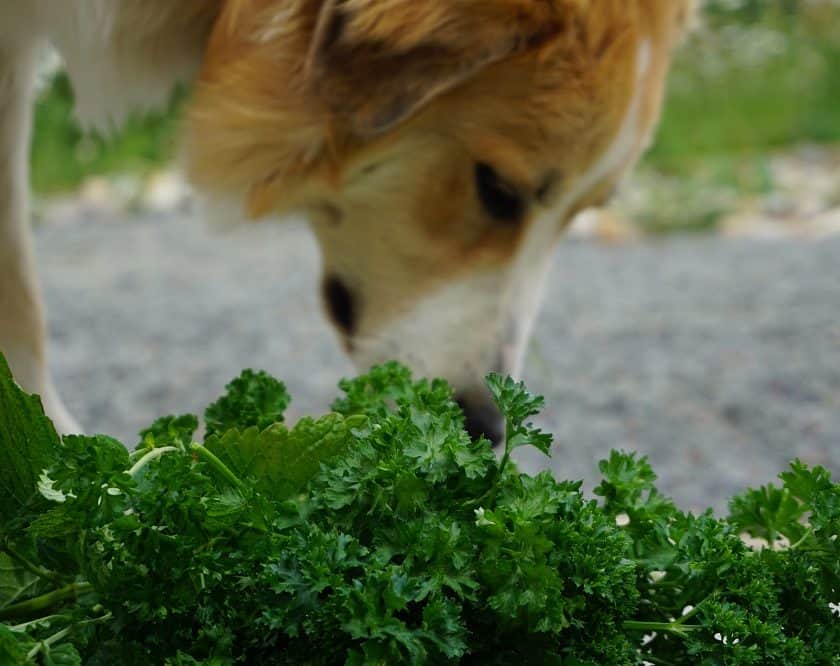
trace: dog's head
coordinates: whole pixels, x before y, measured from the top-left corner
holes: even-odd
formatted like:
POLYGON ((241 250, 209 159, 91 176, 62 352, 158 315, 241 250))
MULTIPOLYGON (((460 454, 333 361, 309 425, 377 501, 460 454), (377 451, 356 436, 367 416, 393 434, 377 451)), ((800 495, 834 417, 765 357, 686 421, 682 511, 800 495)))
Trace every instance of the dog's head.
POLYGON ((188 166, 196 185, 241 202, 246 215, 256 218, 275 212, 305 211, 311 220, 324 256, 323 298, 329 315, 350 355, 361 368, 390 358, 405 361, 419 373, 447 378, 456 388, 475 429, 498 435, 482 381, 487 372, 518 373, 556 238, 579 210, 603 202, 644 148, 658 115, 667 64, 691 3, 685 0, 227 0, 210 44, 189 119, 187 138, 188 166))

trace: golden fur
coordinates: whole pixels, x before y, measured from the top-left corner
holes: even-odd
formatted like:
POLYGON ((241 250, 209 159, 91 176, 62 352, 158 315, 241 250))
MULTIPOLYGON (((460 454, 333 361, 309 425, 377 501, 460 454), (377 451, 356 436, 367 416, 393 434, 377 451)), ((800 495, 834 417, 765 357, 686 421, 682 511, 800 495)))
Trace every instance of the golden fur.
MULTIPOLYGON (((537 189, 541 175, 552 172, 567 185, 603 152, 618 128, 635 87, 635 54, 641 40, 651 40, 651 68, 644 80, 643 110, 634 157, 578 200, 557 224, 558 232, 578 210, 601 202, 645 146, 658 117, 669 57, 686 21, 690 2, 679 0, 476 0, 454 3, 447 0, 351 0, 341 3, 343 20, 333 43, 323 37, 324 25, 334 21, 335 2, 251 0, 229 0, 214 31, 189 119, 186 141, 189 173, 200 187, 246 197, 250 216, 315 207, 315 218, 325 202, 351 220, 342 234, 330 225, 315 225, 328 262, 351 263, 352 236, 375 244, 382 219, 395 216, 410 218, 400 225, 402 237, 357 258, 371 276, 363 291, 390 291, 389 282, 400 284, 399 300, 407 304, 477 263, 509 260, 528 224, 513 229, 488 224, 471 191, 469 163, 478 157, 526 188, 537 189), (357 188, 352 184, 360 166, 381 158, 397 164, 392 171, 357 188), (400 101, 402 114, 393 111, 394 99, 400 101), (385 108, 385 128, 376 127, 385 108)), ((369 296, 380 307, 370 314, 370 329, 403 309, 385 292, 369 296)))
MULTIPOLYGON (((175 3, 168 0, 68 0, 60 6, 47 0, 0 0, 0 21, 15 28, 7 34, 0 26, 0 82, 3 74, 3 52, 25 35, 50 40, 64 53, 86 110, 91 104, 90 89, 104 90, 92 107, 113 105, 102 116, 107 120, 123 112, 118 98, 135 105, 163 93, 200 66, 197 85, 185 118, 184 160, 190 179, 216 201, 232 202, 234 214, 257 218, 300 210, 308 215, 323 252, 325 281, 340 286, 345 313, 332 312, 342 340, 360 366, 394 357, 414 364, 418 371, 447 376, 463 394, 474 395, 486 371, 516 372, 538 302, 538 284, 558 234, 580 209, 603 203, 647 145, 658 118, 670 56, 689 18, 692 0, 209 0, 175 3), (522 219, 500 223, 489 214, 476 185, 477 165, 487 165, 523 203, 522 219)), ((26 268, 8 269, 0 282, 0 298, 16 284, 32 282, 26 268)), ((36 304, 4 318, 29 314, 33 350, 43 347, 36 304)), ((22 334, 0 331, 0 347, 19 347, 22 334)), ((0 228, 15 229, 24 214, 11 212, 0 218, 0 228)), ((23 257, 26 244, 1 240, 23 257)), ((21 147, 2 145, 7 156, 21 147)))

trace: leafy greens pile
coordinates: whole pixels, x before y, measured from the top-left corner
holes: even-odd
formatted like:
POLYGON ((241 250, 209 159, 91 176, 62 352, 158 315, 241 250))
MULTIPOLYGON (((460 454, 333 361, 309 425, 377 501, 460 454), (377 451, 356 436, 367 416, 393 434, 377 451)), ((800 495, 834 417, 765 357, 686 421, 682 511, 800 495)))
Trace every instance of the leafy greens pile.
POLYGON ((552 439, 526 422, 543 403, 511 380, 492 375, 487 382, 507 420, 507 445, 499 462, 486 440, 471 441, 446 383, 413 380, 406 368, 390 363, 340 385, 345 394, 326 417, 285 426, 282 413, 290 400, 282 384, 262 373, 244 372, 206 413, 207 434, 201 445, 193 438, 199 424, 194 416, 166 417, 147 429, 133 454, 110 437, 57 436, 36 398, 19 391, 0 356, 0 664, 400 664, 417 663, 606 665, 637 664, 838 664, 840 652, 840 488, 824 469, 793 463, 779 487, 767 486, 732 499, 729 518, 684 513, 654 488, 655 476, 646 460, 615 451, 601 466, 600 503, 583 497, 579 483, 519 474, 509 456, 516 447, 534 446, 547 453, 552 439), (741 535, 749 534, 773 547, 751 549, 741 535))

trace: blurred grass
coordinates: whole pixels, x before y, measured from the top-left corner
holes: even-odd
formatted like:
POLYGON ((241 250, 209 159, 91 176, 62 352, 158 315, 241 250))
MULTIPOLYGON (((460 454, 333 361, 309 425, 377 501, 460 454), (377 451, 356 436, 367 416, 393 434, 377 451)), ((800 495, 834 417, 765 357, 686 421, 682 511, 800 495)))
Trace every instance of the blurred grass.
POLYGON ((73 94, 69 80, 63 72, 57 72, 42 92, 37 103, 35 112, 31 175, 32 187, 37 194, 47 195, 70 191, 77 188, 90 176, 123 173, 145 174, 169 162, 174 153, 178 116, 175 111, 184 94, 176 94, 170 109, 165 112, 130 119, 120 131, 109 137, 81 130, 73 115, 73 94))
POLYGON ((646 202, 632 206, 634 222, 647 232, 660 233, 713 230, 741 198, 770 195, 775 188, 770 156, 806 144, 840 144, 840 3, 833 0, 707 0, 701 26, 690 37, 674 63, 661 125, 655 142, 640 168, 633 185, 645 189, 646 202))
MULTIPOLYGON (((731 204, 728 197, 708 194, 723 187, 745 194, 765 193, 773 190, 773 179, 767 164, 767 154, 803 143, 840 143, 840 4, 831 0, 706 0, 702 27, 692 35, 675 63, 662 123, 655 143, 641 167, 641 177, 668 183, 650 195, 652 200, 636 218, 646 231, 695 231, 713 228, 731 204)), ((72 93, 66 76, 59 73, 43 91, 36 108, 36 130, 33 145, 33 187, 37 193, 48 194, 76 189, 88 176, 128 172, 141 175, 163 165, 173 156, 177 122, 175 112, 130 121, 122 131, 108 140, 82 133, 72 118, 72 93)))
POLYGON ((761 11, 744 13, 709 12, 706 18, 707 27, 693 35, 679 55, 671 78, 669 94, 657 140, 648 158, 651 164, 666 170, 679 170, 695 162, 726 155, 753 155, 802 142, 840 142, 840 8, 835 2, 809 2, 739 3, 764 7, 761 11))

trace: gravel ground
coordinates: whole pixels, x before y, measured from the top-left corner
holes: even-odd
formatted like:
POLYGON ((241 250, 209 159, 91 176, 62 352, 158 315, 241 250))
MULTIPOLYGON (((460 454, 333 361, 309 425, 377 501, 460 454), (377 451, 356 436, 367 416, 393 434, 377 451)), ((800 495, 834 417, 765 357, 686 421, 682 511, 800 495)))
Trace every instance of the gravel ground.
MULTIPOLYGON (((558 248, 555 270, 524 374, 531 389, 546 395, 548 409, 540 421, 557 436, 552 468, 563 478, 583 478, 590 489, 597 478, 597 461, 612 448, 635 449, 649 456, 660 476, 661 488, 687 508, 723 510, 727 497, 747 486, 771 481, 793 456, 840 471, 840 239, 767 241, 702 237, 608 246, 586 241, 569 241, 558 248)), ((295 399, 290 417, 322 412, 336 392, 335 381, 352 371, 322 319, 316 297, 318 258, 313 241, 302 224, 262 225, 225 233, 208 229, 188 214, 134 215, 115 224, 104 214, 70 209, 36 230, 37 246, 51 322, 52 359, 58 386, 71 410, 89 431, 108 432, 133 445, 138 430, 163 413, 195 412, 212 400, 242 367, 261 367, 286 380, 295 399)), ((532 455, 522 461, 530 470, 548 464, 532 455)))

